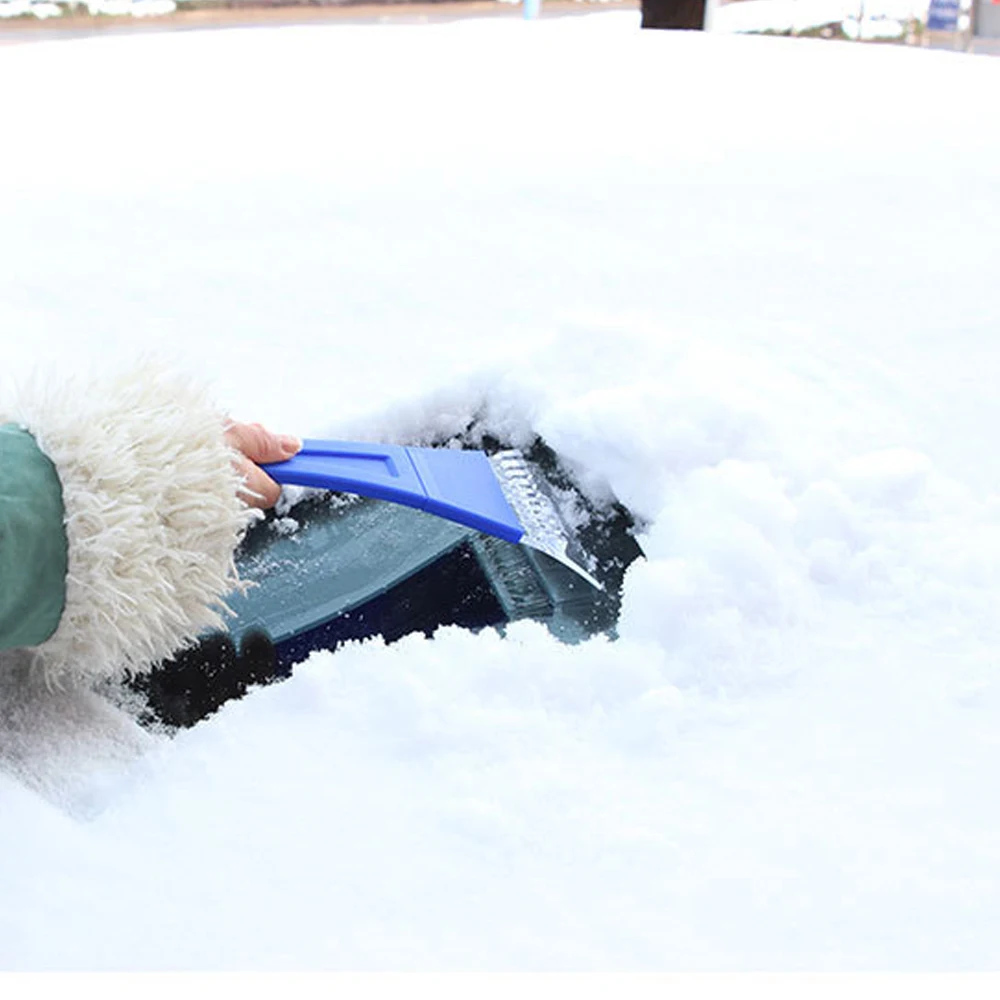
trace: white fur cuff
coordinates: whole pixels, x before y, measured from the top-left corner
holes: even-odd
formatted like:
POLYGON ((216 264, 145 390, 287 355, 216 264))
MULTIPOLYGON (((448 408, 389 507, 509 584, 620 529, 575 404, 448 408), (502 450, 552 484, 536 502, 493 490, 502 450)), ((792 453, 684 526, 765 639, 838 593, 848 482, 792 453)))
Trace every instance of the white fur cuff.
POLYGON ((69 554, 65 609, 55 634, 33 650, 35 668, 49 682, 110 680, 144 671, 189 644, 205 629, 221 626, 222 598, 237 585, 233 552, 253 515, 237 497, 240 481, 222 436, 223 416, 209 403, 205 391, 176 376, 147 368, 105 381, 36 386, 24 393, 11 417, 28 429, 57 468, 62 486, 69 554))

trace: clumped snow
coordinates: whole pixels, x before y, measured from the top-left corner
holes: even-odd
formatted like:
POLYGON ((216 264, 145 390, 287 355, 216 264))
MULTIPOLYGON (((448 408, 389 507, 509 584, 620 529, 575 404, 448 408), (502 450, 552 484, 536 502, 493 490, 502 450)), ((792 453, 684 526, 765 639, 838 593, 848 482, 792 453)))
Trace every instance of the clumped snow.
POLYGON ((192 33, 8 47, 0 67, 4 93, 32 80, 32 97, 4 110, 8 156, 0 165, 0 319, 6 379, 100 367, 152 350, 205 373, 234 415, 298 433, 425 443, 478 427, 516 445, 541 434, 595 499, 617 497, 641 519, 646 556, 626 576, 619 640, 562 646, 539 625, 358 644, 309 658, 288 682, 258 691, 176 738, 137 733, 126 717, 81 699, 63 711, 6 712, 7 766, 0 780, 0 961, 6 968, 988 969, 1000 958, 998 591, 1000 567, 1000 471, 993 461, 1000 306, 995 290, 998 139, 991 129, 1000 62, 943 52, 784 39, 639 31, 637 13, 522 22, 518 18, 413 27, 355 26, 192 33))

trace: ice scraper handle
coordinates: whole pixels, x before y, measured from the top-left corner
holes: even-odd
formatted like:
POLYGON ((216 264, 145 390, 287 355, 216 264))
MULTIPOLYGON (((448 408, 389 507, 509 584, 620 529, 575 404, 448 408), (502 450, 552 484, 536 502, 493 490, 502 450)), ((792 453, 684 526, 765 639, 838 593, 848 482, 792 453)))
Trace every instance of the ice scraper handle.
POLYGON ((304 441, 302 450, 287 461, 262 465, 263 470, 279 483, 352 493, 416 508, 511 542, 519 542, 525 531, 506 498, 488 457, 482 452, 313 439, 304 441))

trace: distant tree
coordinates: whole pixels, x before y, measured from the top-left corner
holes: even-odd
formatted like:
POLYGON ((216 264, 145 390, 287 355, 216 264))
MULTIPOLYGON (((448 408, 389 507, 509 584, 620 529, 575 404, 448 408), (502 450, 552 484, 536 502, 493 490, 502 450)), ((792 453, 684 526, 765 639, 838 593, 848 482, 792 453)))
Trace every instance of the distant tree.
POLYGON ((702 30, 704 26, 706 0, 641 0, 642 17, 641 28, 702 30))

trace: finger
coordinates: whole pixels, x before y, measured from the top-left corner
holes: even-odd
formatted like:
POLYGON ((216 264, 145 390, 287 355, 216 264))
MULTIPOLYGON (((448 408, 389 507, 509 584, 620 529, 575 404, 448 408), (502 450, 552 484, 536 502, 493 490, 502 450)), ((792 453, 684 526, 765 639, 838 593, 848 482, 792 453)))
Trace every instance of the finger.
POLYGON ((258 463, 278 462, 286 460, 298 452, 303 445, 299 439, 289 435, 278 435, 257 424, 232 423, 226 430, 226 438, 230 446, 244 455, 253 462, 258 463))
POLYGON ((237 461, 237 469, 244 482, 239 491, 240 495, 248 505, 262 509, 269 509, 276 504, 281 494, 281 487, 261 469, 248 459, 244 458, 237 461))

